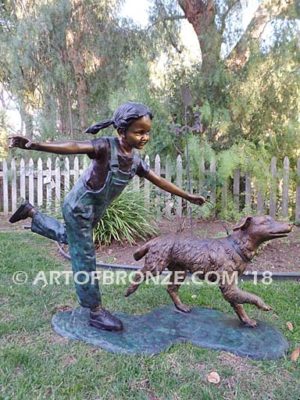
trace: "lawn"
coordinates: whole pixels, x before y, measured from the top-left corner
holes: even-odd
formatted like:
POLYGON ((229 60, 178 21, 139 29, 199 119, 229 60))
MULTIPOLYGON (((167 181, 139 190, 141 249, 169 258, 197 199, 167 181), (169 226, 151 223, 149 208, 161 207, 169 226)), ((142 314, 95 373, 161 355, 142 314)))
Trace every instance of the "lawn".
MULTIPOLYGON (((80 342, 63 339, 51 330, 51 316, 59 309, 65 306, 77 306, 73 285, 33 285, 32 281, 39 271, 68 270, 70 265, 60 258, 53 243, 29 232, 23 233, 0 233, 0 265, 1 269, 0 294, 0 313, 1 317, 0 334, 1 347, 0 354, 0 399, 125 399, 278 399, 300 399, 300 359, 296 363, 289 360, 291 351, 300 345, 300 284, 296 282, 279 282, 268 285, 244 283, 240 286, 258 294, 274 308, 272 312, 264 313, 251 306, 246 307, 252 317, 270 322, 282 331, 290 343, 290 351, 286 357, 276 361, 254 361, 227 353, 198 348, 189 344, 175 345, 157 356, 129 356, 112 354, 80 342), (25 284, 14 284, 12 278, 16 271, 26 271, 30 280, 25 284), (210 371, 217 371, 222 379, 218 385, 207 382, 206 377, 210 371), (294 330, 286 329, 288 321, 293 323, 294 330)), ((141 286, 137 293, 128 299, 123 298, 125 286, 107 285, 102 289, 104 302, 108 309, 134 313, 146 312, 157 306, 171 303, 164 287, 149 285, 141 286)), ((215 287, 191 285, 181 287, 181 297, 188 304, 214 308, 232 314, 230 306, 223 299, 215 287)))

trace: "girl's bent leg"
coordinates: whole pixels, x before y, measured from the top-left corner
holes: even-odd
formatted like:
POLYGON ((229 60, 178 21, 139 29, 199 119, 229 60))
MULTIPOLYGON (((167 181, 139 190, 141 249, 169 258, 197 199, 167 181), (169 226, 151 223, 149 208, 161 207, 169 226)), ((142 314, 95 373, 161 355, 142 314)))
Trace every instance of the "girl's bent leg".
POLYGON ((56 241, 60 243, 68 244, 67 235, 65 225, 54 218, 46 215, 37 211, 32 218, 31 231, 56 241))

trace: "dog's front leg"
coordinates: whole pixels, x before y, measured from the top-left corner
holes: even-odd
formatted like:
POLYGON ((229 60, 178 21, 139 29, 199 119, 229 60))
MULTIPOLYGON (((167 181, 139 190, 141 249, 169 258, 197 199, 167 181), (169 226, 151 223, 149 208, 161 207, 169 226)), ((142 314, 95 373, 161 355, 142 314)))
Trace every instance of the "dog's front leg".
POLYGON ((242 322, 246 325, 253 328, 257 326, 257 322, 253 319, 249 318, 249 317, 246 313, 242 304, 240 304, 230 303, 236 313, 241 321, 242 322))
POLYGON ((190 307, 182 303, 179 297, 178 292, 179 289, 181 284, 182 284, 186 277, 187 272, 185 271, 180 271, 174 270, 176 271, 173 271, 170 277, 170 283, 168 286, 167 290, 174 303, 175 307, 179 310, 183 312, 187 313, 191 311, 190 307))
POLYGON ((264 303, 260 297, 237 288, 235 284, 221 286, 220 287, 222 293, 224 297, 231 305, 235 311, 242 322, 251 327, 255 327, 257 324, 255 320, 249 318, 244 309, 242 304, 247 303, 256 305, 259 308, 265 311, 270 311, 271 307, 264 303))

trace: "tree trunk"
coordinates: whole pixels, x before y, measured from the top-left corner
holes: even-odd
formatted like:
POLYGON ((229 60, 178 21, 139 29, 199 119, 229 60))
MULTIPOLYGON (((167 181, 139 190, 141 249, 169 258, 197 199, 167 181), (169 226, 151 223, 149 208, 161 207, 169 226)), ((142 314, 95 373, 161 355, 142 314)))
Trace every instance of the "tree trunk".
MULTIPOLYGON (((192 25, 198 37, 199 42, 202 54, 202 72, 208 72, 220 58, 220 51, 222 39, 221 35, 224 31, 226 18, 230 11, 239 1, 234 2, 221 17, 222 23, 222 28, 218 31, 215 23, 216 9, 214 0, 178 0, 178 2, 188 20, 192 25)), ((261 36, 268 22, 275 18, 288 8, 291 2, 287 0, 264 0, 255 13, 250 25, 240 39, 236 46, 234 51, 228 56, 228 65, 230 68, 243 67, 249 58, 250 52, 250 46, 251 40, 258 40, 261 36)))
POLYGON ((198 37, 202 55, 202 72, 205 74, 209 73, 219 59, 220 51, 221 37, 216 27, 215 20, 215 16, 216 12, 215 7, 215 0, 209 0, 205 1, 199 0, 179 0, 179 4, 188 20, 192 25, 198 37))

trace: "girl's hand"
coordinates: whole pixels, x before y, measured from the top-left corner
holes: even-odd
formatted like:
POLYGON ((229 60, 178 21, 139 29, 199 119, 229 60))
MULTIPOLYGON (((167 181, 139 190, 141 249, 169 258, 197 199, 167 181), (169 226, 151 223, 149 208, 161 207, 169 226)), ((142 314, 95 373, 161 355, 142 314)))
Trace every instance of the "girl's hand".
POLYGON ((30 140, 22 136, 12 136, 14 137, 9 137, 9 148, 12 148, 17 147, 23 149, 31 149, 32 143, 30 140))
POLYGON ((190 202, 197 205, 201 205, 200 206, 204 204, 206 200, 205 199, 203 196, 195 195, 193 194, 189 194, 188 198, 186 199, 190 202))

